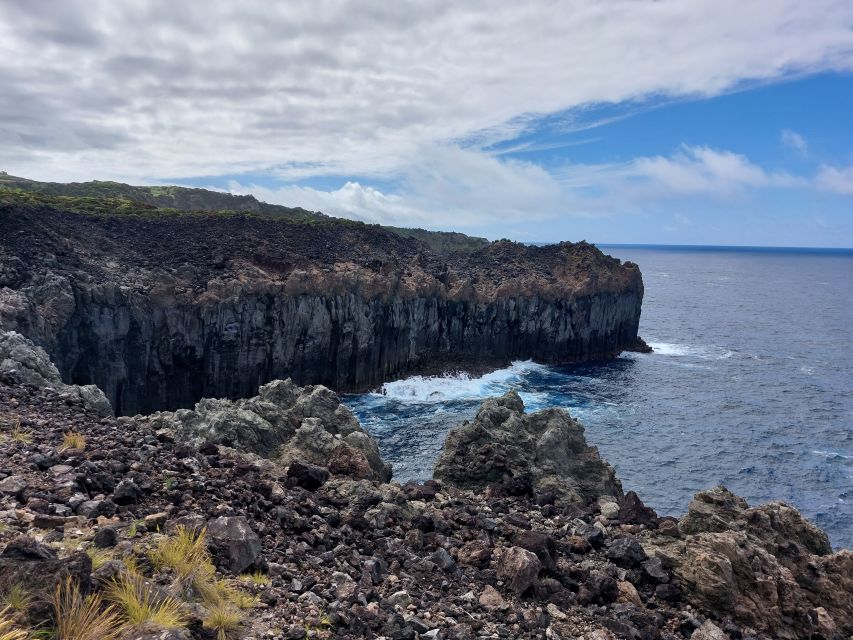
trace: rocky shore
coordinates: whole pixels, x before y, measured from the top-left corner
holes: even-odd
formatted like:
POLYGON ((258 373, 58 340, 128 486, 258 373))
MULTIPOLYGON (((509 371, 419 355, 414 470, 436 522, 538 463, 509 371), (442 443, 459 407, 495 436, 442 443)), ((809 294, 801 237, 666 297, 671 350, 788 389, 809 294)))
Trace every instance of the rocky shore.
POLYGON ((486 401, 475 419, 452 432, 436 470, 437 479, 418 486, 392 483, 371 438, 330 390, 278 381, 263 386, 256 397, 239 401, 203 400, 192 410, 119 418, 105 415, 96 394, 62 385, 44 352, 22 338, 6 334, 0 372, 0 598, 18 604, 3 614, 15 627, 51 626, 51 609, 41 597, 69 575, 84 591, 114 597, 110 586, 127 579, 156 601, 176 600, 183 618, 170 629, 153 623, 125 625, 117 635, 138 640, 204 638, 358 638, 415 639, 536 638, 635 639, 849 638, 853 632, 853 553, 832 551, 825 535, 782 502, 752 507, 720 486, 697 495, 681 520, 659 517, 630 490, 625 494, 612 469, 584 439, 582 427, 562 410, 527 414, 516 394, 486 401), (197 565, 211 571, 190 571, 163 553, 187 534, 201 540, 197 565), (33 595, 22 606, 21 592, 33 595))
POLYGON ((270 380, 291 378, 298 385, 322 384, 337 391, 361 391, 414 371, 503 366, 517 358, 549 363, 568 363, 613 358, 624 350, 642 346, 637 335, 644 286, 638 266, 608 257, 586 242, 533 247, 507 241, 465 244, 455 239, 436 250, 418 234, 408 238, 385 228, 330 218, 291 218, 254 212, 184 212, 118 199, 45 195, 0 189, 0 329, 17 331, 46 349, 66 383, 99 386, 119 416, 190 407, 203 397, 248 398, 270 380))

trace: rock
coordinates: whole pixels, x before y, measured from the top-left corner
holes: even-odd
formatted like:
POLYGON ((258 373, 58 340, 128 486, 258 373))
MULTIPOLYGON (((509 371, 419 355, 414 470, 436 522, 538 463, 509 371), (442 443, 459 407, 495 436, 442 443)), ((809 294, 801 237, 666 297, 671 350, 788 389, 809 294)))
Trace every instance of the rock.
POLYGON ((103 548, 114 547, 118 542, 118 537, 116 529, 113 527, 101 527, 96 533, 93 539, 93 542, 96 547, 103 548))
POLYGON ((17 501, 24 502, 24 494, 29 485, 23 477, 15 475, 12 475, 0 480, 0 494, 12 496, 19 500, 17 501))
POLYGON ((310 491, 314 491, 323 485, 329 477, 329 471, 322 467, 303 463, 298 460, 294 460, 289 466, 287 472, 287 476, 294 479, 297 485, 310 491))
POLYGON ((638 607, 642 607, 643 603, 637 590, 632 583, 625 580, 617 581, 617 587, 619 594, 617 597, 617 602, 630 603, 638 607))
POLYGON ((436 564, 443 572, 452 572, 456 567, 456 563, 445 548, 440 548, 430 555, 430 560, 436 564))
POLYGON ((625 494, 618 511, 618 519, 621 524, 632 524, 645 525, 649 527, 653 527, 657 525, 657 515, 654 510, 644 505, 638 496, 634 491, 630 491, 625 494))
POLYGON ((509 589, 520 595, 533 585, 537 578, 541 567, 541 563, 535 554, 525 549, 518 547, 511 547, 502 553, 498 563, 497 574, 498 578, 504 581, 509 589))
POLYGON ((515 546, 520 547, 532 552, 536 555, 545 571, 552 572, 556 570, 556 564, 557 554, 556 543, 553 537, 542 533, 531 531, 520 531, 514 535, 512 541, 515 546))
MULTIPOLYGON (((808 637, 817 631, 816 607, 822 607, 844 635, 853 633, 853 555, 847 550, 832 555, 824 534, 787 505, 776 503, 750 508, 746 502, 722 487, 697 494, 679 525, 682 538, 660 536, 647 540, 648 551, 666 562, 683 589, 683 597, 695 606, 726 615, 767 635, 782 639, 808 637)), ((656 592, 668 589, 670 585, 657 585, 656 592)))
POLYGON ((332 472, 373 480, 388 481, 391 476, 391 467, 382 461, 376 441, 364 431, 351 411, 342 404, 335 393, 323 386, 297 387, 290 379, 273 381, 260 387, 256 396, 239 400, 205 398, 197 402, 194 409, 162 412, 138 418, 153 431, 165 429, 200 446, 205 443, 225 446, 275 460, 289 467, 295 462, 329 468, 332 472), (334 470, 329 467, 334 461, 334 470))
POLYGON ((400 590, 390 595, 387 599, 389 605, 394 608, 399 607, 405 609, 411 603, 412 599, 408 592, 404 590, 400 590))
POLYGON ((145 624, 133 626, 124 630, 119 637, 119 640, 192 640, 192 636, 188 629, 165 629, 153 623, 145 623, 145 624))
MULTIPOLYGON (((0 556, 0 593, 7 593, 12 587, 17 586, 33 594, 50 593, 58 583, 65 580, 69 577, 77 583, 83 593, 88 593, 91 588, 91 573, 92 565, 89 556, 83 552, 74 553, 64 558, 58 558, 54 550, 26 536, 19 536, 9 541, 0 556)), ((34 623, 49 619, 51 608, 46 599, 35 598, 27 612, 27 616, 34 623)))
POLYGON ((618 504, 611 499, 601 498, 598 502, 601 515, 608 520, 615 520, 619 516, 620 508, 618 504))
POLYGON ((33 526, 40 529, 62 529, 66 521, 65 517, 39 513, 35 515, 33 522, 33 526))
POLYGON ((606 552, 607 557, 614 561, 617 565, 628 568, 633 568, 648 558, 643 548, 634 538, 626 537, 613 539, 608 546, 606 552))
POLYGON ((693 640, 730 640, 729 636, 723 632, 724 631, 707 619, 701 627, 695 630, 690 637, 693 640))
POLYGON ((465 543, 459 550, 457 558, 460 564, 467 565, 482 569, 488 566, 492 557, 492 549, 486 542, 479 540, 465 543))
POLYGON ((87 500, 81 503, 76 509, 77 514, 84 516, 90 520, 94 520, 101 516, 110 517, 116 513, 116 505, 112 500, 106 499, 99 499, 95 500, 87 500))
POLYGON ((449 433, 434 471, 434 478, 451 485, 476 491, 522 479, 538 493, 553 493, 559 503, 584 504, 603 495, 621 498, 622 490, 612 468, 600 458, 595 448, 587 446, 583 427, 563 409, 548 409, 525 415, 523 402, 514 390, 501 397, 484 400, 473 422, 464 422, 449 433))
POLYGON ((487 585, 479 597, 478 601, 481 607, 490 611, 503 610, 509 609, 509 604, 504 599, 499 592, 490 585, 487 585))
POLYGON ((207 522, 207 539, 216 563, 225 570, 233 574, 240 574, 254 564, 259 558, 262 547, 261 541, 257 534, 252 530, 244 516, 232 517, 222 516, 207 522))
POLYGON ((113 412, 109 401, 101 389, 94 385, 78 386, 64 384, 57 368, 50 359, 46 351, 36 345, 29 339, 14 331, 0 331, 0 374, 13 371, 24 382, 40 388, 50 387, 67 396, 69 400, 76 401, 98 416, 111 416, 113 412))
POLYGON ((113 502, 118 505, 127 505, 136 503, 141 498, 142 493, 139 487, 131 480, 126 478, 119 482, 113 493, 113 502))

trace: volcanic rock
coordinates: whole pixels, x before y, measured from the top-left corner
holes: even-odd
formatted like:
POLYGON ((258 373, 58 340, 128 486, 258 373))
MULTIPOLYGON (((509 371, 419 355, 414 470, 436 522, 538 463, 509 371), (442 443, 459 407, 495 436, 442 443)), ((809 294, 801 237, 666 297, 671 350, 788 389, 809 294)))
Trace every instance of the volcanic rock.
POLYGON ((532 586, 537 578, 542 565, 535 554, 520 547, 511 547, 503 552, 500 557, 497 572, 498 578, 505 581, 509 589, 520 595, 532 586))
POLYGON ((597 449, 586 444, 583 427, 563 409, 548 409, 525 415, 523 402, 514 389, 502 397, 484 401, 474 419, 450 431, 434 471, 434 477, 442 482, 466 489, 481 491, 491 486, 500 486, 521 478, 526 479, 538 493, 554 493, 559 503, 586 504, 602 495, 622 498, 622 487, 611 466, 599 456, 597 449))
POLYGON ((219 566, 231 573, 238 574, 252 566, 259 558, 262 548, 261 540, 251 528, 246 518, 242 516, 236 517, 227 517, 223 516, 209 521, 207 525, 207 535, 213 556, 219 566))

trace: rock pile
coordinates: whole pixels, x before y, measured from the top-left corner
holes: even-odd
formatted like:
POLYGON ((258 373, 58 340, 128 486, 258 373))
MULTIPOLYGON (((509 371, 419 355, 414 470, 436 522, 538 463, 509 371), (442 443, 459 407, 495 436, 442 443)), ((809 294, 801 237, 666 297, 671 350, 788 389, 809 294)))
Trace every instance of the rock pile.
MULTIPOLYGON (((778 503, 752 508, 722 488, 699 494, 684 519, 660 518, 632 492, 623 497, 610 468, 584 444, 581 429, 561 411, 527 415, 514 395, 485 402, 468 445, 459 434, 473 432, 467 424, 449 438, 443 480, 404 486, 379 480, 380 467, 370 466, 372 477, 340 473, 342 453, 305 460, 306 447, 295 433, 318 420, 332 439, 364 452, 346 439, 359 431, 327 390, 273 382, 254 399, 232 403, 204 402, 192 412, 117 419, 90 411, 81 397, 29 382, 10 370, 0 377, 0 428, 5 437, 0 452, 0 597, 16 584, 39 596, 64 575, 73 575, 83 588, 100 589, 114 577, 135 569, 151 587, 180 596, 187 618, 186 630, 136 629, 132 638, 214 638, 205 626, 198 595, 153 561, 153 551, 182 527, 203 530, 217 571, 216 583, 243 592, 241 622, 231 637, 295 640, 306 638, 382 638, 386 640, 514 638, 655 639, 848 638, 853 632, 850 552, 832 553, 824 535, 787 506, 778 503), (475 482, 466 486, 457 459, 470 451, 475 482), (514 491, 523 464, 530 464, 529 491, 514 491), (85 439, 75 450, 64 446, 69 432, 85 439), (498 476, 485 473, 489 461, 505 461, 498 476), (569 489, 554 491, 559 477, 569 489), (508 434, 513 424, 523 435, 508 434)), ((51 615, 34 601, 17 621, 28 625, 51 615)))

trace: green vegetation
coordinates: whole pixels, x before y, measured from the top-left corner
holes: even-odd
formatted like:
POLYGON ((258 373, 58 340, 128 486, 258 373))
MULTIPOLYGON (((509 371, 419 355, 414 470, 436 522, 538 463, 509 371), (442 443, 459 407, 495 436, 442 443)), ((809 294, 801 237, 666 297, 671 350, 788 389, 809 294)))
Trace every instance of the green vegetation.
POLYGON ((95 181, 80 183, 63 183, 41 182, 18 177, 0 174, 0 204, 46 206, 85 215, 158 217, 197 216, 262 216, 309 224, 360 226, 372 226, 390 231, 400 236, 420 240, 438 253, 446 254, 472 251, 489 246, 489 240, 454 232, 443 232, 375 225, 347 219, 330 217, 318 212, 261 202, 249 195, 241 196, 203 189, 174 186, 135 186, 109 181, 95 181))
POLYGON ((15 584, 8 589, 0 598, 0 606, 15 612, 21 613, 26 611, 32 601, 32 594, 19 584, 15 584))

